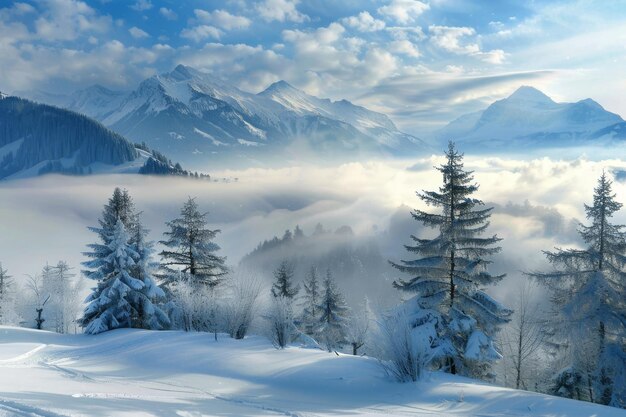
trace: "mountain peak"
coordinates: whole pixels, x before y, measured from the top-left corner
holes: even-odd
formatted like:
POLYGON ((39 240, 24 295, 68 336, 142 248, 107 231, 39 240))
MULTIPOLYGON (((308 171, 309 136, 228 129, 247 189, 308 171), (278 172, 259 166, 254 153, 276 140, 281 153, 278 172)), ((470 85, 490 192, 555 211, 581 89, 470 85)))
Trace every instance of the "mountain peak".
POLYGON ((196 70, 190 67, 186 66, 182 64, 178 64, 172 72, 168 74, 172 77, 177 80, 184 80, 192 78, 196 70))
POLYGON ((541 103, 554 103, 552 99, 539 90, 533 87, 529 86, 521 86, 512 94, 505 100, 523 101, 541 103))
POLYGON ((301 91, 291 85, 287 82, 283 80, 279 80, 279 81, 273 83, 263 91, 259 94, 264 94, 280 92, 292 92, 296 91, 299 92, 301 91))

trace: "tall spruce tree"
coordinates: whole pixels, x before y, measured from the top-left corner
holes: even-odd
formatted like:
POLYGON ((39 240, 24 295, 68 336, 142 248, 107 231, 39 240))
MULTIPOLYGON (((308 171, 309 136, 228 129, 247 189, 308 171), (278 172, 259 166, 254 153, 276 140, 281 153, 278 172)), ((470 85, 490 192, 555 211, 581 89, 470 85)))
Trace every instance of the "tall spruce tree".
POLYGON ((132 327, 136 328, 151 329, 163 329, 170 325, 169 319, 166 313, 158 306, 158 302, 165 300, 165 292, 157 285, 154 273, 159 267, 158 263, 153 260, 154 248, 153 242, 147 240, 148 230, 144 228, 138 216, 137 217, 132 231, 131 240, 133 248, 137 255, 134 266, 131 270, 133 276, 142 282, 143 286, 140 290, 129 293, 129 301, 133 308, 134 315, 131 317, 132 327))
POLYGON ((304 290, 302 306, 301 327, 306 334, 314 337, 317 332, 320 312, 319 308, 321 293, 316 267, 312 266, 308 273, 303 285, 304 290))
POLYGON ((417 327, 427 322, 435 324, 437 336, 432 342, 434 360, 447 371, 454 374, 458 372, 472 376, 485 377, 489 369, 489 363, 501 357, 494 346, 494 336, 501 325, 507 322, 512 312, 500 304, 484 292, 484 287, 499 282, 505 275, 491 275, 486 268, 491 262, 485 259, 501 250, 496 245, 501 239, 496 236, 480 237, 488 227, 492 208, 479 208, 484 204, 471 196, 480 188, 474 183, 473 172, 464 170, 463 155, 458 152, 453 142, 449 142, 445 164, 435 168, 443 175, 443 184, 438 191, 417 192, 418 197, 429 206, 440 209, 440 213, 432 213, 416 209, 411 213, 414 219, 429 227, 438 229, 438 235, 433 240, 411 236, 415 244, 405 246, 408 252, 417 255, 417 259, 390 263, 399 270, 412 276, 410 280, 396 280, 393 285, 400 290, 416 295, 408 301, 416 314, 413 326, 417 327))
POLYGON ((346 339, 349 309, 343 296, 338 289, 331 274, 329 269, 323 284, 323 291, 320 303, 318 307, 320 312, 318 336, 329 352, 339 349, 347 342, 346 339))
POLYGON ((626 287, 626 237, 625 226, 612 224, 609 219, 623 207, 612 191, 612 183, 603 172, 594 191, 593 204, 584 206, 589 226, 580 224, 579 233, 586 245, 584 249, 556 249, 552 252, 544 252, 554 269, 550 272, 529 274, 549 289, 555 310, 554 319, 548 329, 548 336, 555 347, 569 347, 570 365, 555 377, 554 392, 566 396, 573 395, 591 401, 626 408, 626 384, 618 381, 626 372, 626 305, 625 301, 626 287), (571 388, 559 383, 568 379, 563 377, 563 372, 576 375, 580 386, 571 388))
POLYGON ((293 279, 294 275, 292 266, 284 260, 279 266, 274 273, 275 281, 272 286, 271 292, 274 297, 284 297, 289 300, 292 300, 299 293, 299 286, 293 284, 293 279))
POLYGON ((137 215, 134 203, 128 191, 116 187, 112 196, 104 207, 101 217, 99 220, 100 228, 89 228, 94 232, 98 233, 103 243, 107 244, 107 240, 110 236, 118 220, 121 220, 127 231, 134 229, 137 219, 137 215))
POLYGON ((118 328, 131 327, 132 323, 132 316, 137 313, 129 302, 130 293, 144 289, 144 283, 131 275, 138 255, 134 250, 130 242, 130 237, 121 219, 118 219, 113 230, 102 239, 109 244, 90 244, 91 252, 85 253, 91 260, 82 263, 88 270, 82 271, 86 277, 97 281, 97 285, 86 300, 87 305, 80 323, 87 334, 95 334, 118 328))
POLYGON ((159 254, 163 258, 162 267, 166 273, 162 276, 167 287, 174 284, 180 279, 187 279, 193 285, 201 285, 209 287, 214 287, 221 283, 228 271, 225 262, 226 258, 215 254, 220 248, 213 240, 220 231, 207 229, 206 213, 201 213, 195 200, 190 198, 184 204, 181 210, 181 217, 166 223, 170 230, 163 234, 168 238, 160 243, 167 247, 159 254))

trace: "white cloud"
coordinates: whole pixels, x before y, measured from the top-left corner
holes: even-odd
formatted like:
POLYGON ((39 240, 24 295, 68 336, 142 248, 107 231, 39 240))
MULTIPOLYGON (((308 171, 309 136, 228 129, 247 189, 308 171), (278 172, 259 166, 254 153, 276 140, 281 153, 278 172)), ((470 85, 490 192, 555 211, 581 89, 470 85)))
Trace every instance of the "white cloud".
POLYGON ((112 17, 99 15, 95 10, 83 2, 74 0, 50 0, 42 4, 46 6, 34 23, 35 29, 40 41, 67 41, 74 40, 82 34, 86 32, 103 33, 110 29, 112 22, 112 17))
POLYGON ((348 26, 356 29, 362 32, 370 32, 379 31, 385 28, 385 22, 381 20, 375 19, 368 11, 364 11, 355 16, 353 16, 342 19, 343 23, 348 26))
POLYGON ((19 2, 17 2, 13 4, 13 10, 14 8, 16 14, 21 15, 32 13, 36 12, 36 9, 31 5, 27 3, 19 2))
POLYGON ((500 64, 504 62, 507 54, 503 50, 498 49, 487 51, 482 51, 478 43, 471 41, 467 42, 463 42, 464 39, 476 35, 476 31, 472 28, 468 27, 453 27, 429 25, 430 42, 446 51, 457 54, 473 56, 487 63, 496 64, 500 64))
POLYGON ((140 12, 145 11, 150 9, 154 6, 153 5, 150 0, 139 0, 134 3, 134 4, 130 6, 132 9, 140 12))
POLYGON ((477 43, 468 43, 462 44, 462 39, 468 36, 472 36, 476 34, 475 29, 468 27, 452 27, 431 25, 429 28, 430 39, 433 44, 449 52, 460 54, 469 54, 481 51, 477 43))
POLYGON ((392 0, 388 5, 378 8, 378 13, 392 19, 401 24, 408 24, 414 22, 416 18, 429 9, 429 5, 417 0, 392 0))
POLYGON ((307 16, 299 12, 296 7, 300 0, 264 0, 264 1, 256 4, 255 9, 259 13, 260 17, 267 21, 276 21, 283 22, 287 21, 298 22, 303 22, 310 19, 307 16))
POLYGON ((189 28, 183 29, 180 36, 194 41, 199 42, 204 40, 208 38, 219 39, 223 33, 219 29, 213 26, 203 25, 199 25, 189 28))
POLYGON ((261 46, 252 46, 244 44, 234 44, 208 43, 201 49, 191 49, 182 52, 177 62, 192 66, 200 70, 212 73, 221 78, 227 79, 247 91, 258 91, 275 81, 279 79, 291 79, 290 73, 293 63, 283 56, 278 54, 272 50, 265 49, 261 46))
POLYGON ((129 29, 129 32, 133 38, 138 39, 147 38, 151 36, 148 33, 141 29, 135 26, 134 26, 129 29))
POLYGON ((501 64, 505 61, 507 54, 503 50, 499 49, 494 49, 496 50, 492 50, 485 52, 479 52, 473 55, 485 62, 493 64, 501 64))
POLYGON ((176 13, 171 9, 165 7, 161 7, 159 10, 159 13, 168 20, 177 20, 178 17, 176 13))
POLYGON ((345 29, 341 24, 335 22, 326 27, 322 27, 312 31, 294 30, 285 30, 282 35, 285 42, 289 43, 294 47, 293 72, 301 74, 296 77, 301 81, 301 85, 311 93, 326 96, 331 93, 333 98, 346 98, 346 93, 352 93, 374 85, 382 79, 396 73, 401 69, 401 61, 379 45, 357 37, 344 37, 345 29))
POLYGON ((3 45, 0 40, 0 54, 3 58, 0 62, 0 90, 4 91, 27 90, 39 88, 54 92, 61 90, 70 91, 96 83, 127 88, 136 86, 136 83, 155 73, 151 66, 158 61, 171 55, 172 51, 159 46, 148 48, 129 47, 115 39, 98 45, 89 44, 88 49, 84 50, 42 45, 3 45), (10 85, 5 84, 5 80, 11 80, 10 85))
POLYGON ((419 57, 420 53, 417 47, 411 42, 407 40, 396 40, 389 43, 389 50, 394 53, 403 54, 415 58, 419 57))
POLYGON ((251 20, 244 16, 234 15, 224 10, 215 10, 211 12, 199 9, 195 9, 194 13, 198 20, 204 23, 218 27, 227 30, 248 28, 251 24, 251 20))

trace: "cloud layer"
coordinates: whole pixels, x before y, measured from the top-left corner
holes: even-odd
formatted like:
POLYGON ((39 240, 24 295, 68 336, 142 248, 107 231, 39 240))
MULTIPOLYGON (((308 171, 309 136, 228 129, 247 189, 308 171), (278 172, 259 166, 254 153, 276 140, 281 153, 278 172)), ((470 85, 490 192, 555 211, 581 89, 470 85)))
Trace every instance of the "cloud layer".
MULTIPOLYGON (((128 188, 143 216, 154 240, 159 240, 165 228, 164 222, 175 217, 183 201, 189 196, 196 197, 201 207, 209 212, 211 225, 222 230, 217 240, 233 266, 260 242, 300 225, 308 235, 319 222, 332 229, 348 224, 360 237, 376 237, 386 258, 398 260, 406 255, 402 247, 410 233, 427 233, 409 215, 410 208, 423 207, 415 195, 416 190, 437 188, 441 179, 432 166, 442 162, 439 156, 410 162, 362 162, 329 167, 303 166, 274 169, 253 169, 215 173, 217 177, 239 178, 236 182, 211 182, 136 176, 72 177, 51 176, 23 181, 5 182, 0 185, 0 235, 6 237, 0 240, 0 260, 17 279, 37 272, 43 264, 64 259, 76 266, 83 260, 81 253, 95 237, 86 227, 95 225, 102 208, 116 185, 128 188)), ((523 161, 496 158, 476 160, 468 157, 466 167, 475 170, 475 176, 481 187, 477 196, 495 208, 490 231, 502 237, 503 252, 495 257, 494 271, 509 273, 509 280, 495 290, 504 298, 513 297, 514 281, 521 279, 521 272, 546 267, 541 251, 557 245, 570 246, 579 244, 574 219, 584 220, 583 203, 590 201, 596 180, 602 170, 626 169, 626 163, 619 161, 590 162, 586 160, 560 161, 547 158, 523 161)), ((613 186, 619 200, 626 202, 626 184, 618 182, 613 186)), ((626 211, 621 211, 614 221, 626 224, 626 211)))

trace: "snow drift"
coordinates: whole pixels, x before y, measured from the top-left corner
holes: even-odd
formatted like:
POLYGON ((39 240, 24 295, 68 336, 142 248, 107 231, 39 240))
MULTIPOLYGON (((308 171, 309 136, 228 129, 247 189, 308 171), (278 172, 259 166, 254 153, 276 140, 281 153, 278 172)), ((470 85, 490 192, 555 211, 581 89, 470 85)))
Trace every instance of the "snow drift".
POLYGON ((216 343, 211 334, 162 331, 118 330, 96 336, 78 335, 74 336, 0 326, 0 416, 193 416, 226 415, 249 416, 274 415, 303 416, 378 416, 389 415, 416 416, 496 416, 624 416, 626 411, 596 405, 492 386, 472 380, 438 373, 429 374, 416 384, 399 384, 386 377, 376 360, 295 347, 277 351, 265 338, 257 337, 235 340, 222 336, 216 343))

